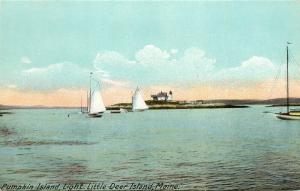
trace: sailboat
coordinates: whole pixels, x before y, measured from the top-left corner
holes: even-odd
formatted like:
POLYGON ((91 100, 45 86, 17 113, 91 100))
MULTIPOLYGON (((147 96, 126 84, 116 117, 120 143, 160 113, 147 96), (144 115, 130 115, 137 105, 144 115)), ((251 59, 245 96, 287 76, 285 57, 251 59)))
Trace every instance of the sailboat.
POLYGON ((103 114, 106 110, 101 94, 99 87, 99 82, 97 82, 97 87, 93 90, 92 91, 91 82, 91 77, 92 73, 90 73, 90 92, 88 98, 88 116, 91 117, 102 117, 103 114))
POLYGON ((287 59, 286 63, 287 63, 286 83, 287 83, 286 86, 287 87, 286 92, 286 112, 284 113, 279 113, 277 114, 277 118, 284 120, 300 120, 300 110, 290 110, 289 95, 289 49, 288 45, 292 43, 287 42, 286 51, 287 55, 286 59, 287 59))
POLYGON ((107 110, 106 109, 104 105, 100 91, 99 89, 93 91, 90 100, 90 106, 88 114, 89 117, 102 117, 103 113, 107 110))
POLYGON ((134 94, 133 93, 132 100, 132 111, 143 111, 148 109, 149 108, 146 104, 143 98, 141 90, 137 87, 134 94))

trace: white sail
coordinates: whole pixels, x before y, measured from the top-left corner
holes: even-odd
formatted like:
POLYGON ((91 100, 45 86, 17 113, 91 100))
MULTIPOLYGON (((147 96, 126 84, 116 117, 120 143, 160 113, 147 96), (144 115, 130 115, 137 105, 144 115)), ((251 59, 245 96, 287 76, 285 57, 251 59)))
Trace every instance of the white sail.
POLYGON ((90 106, 89 113, 92 114, 93 114, 106 111, 105 105, 104 105, 101 94, 99 90, 94 90, 96 91, 93 91, 90 101, 90 106))
POLYGON ((148 107, 145 102, 142 96, 141 90, 137 87, 137 88, 132 98, 132 109, 133 111, 140 110, 144 110, 148 109, 148 107))

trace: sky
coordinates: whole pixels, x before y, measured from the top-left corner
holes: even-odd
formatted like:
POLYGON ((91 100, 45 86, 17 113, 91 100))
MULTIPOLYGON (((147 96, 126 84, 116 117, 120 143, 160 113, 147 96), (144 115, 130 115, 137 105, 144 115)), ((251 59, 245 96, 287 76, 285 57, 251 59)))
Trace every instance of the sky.
POLYGON ((130 101, 134 90, 138 85, 143 91, 145 99, 150 99, 150 95, 162 91, 173 90, 174 98, 180 100, 211 99, 269 99, 284 96, 284 79, 287 41, 292 42, 290 46, 291 66, 291 96, 300 97, 300 1, 175 1, 85 1, 16 1, 0 0, 0 104, 17 105, 79 106, 81 96, 85 96, 89 85, 89 72, 93 72, 94 78, 100 82, 105 105, 130 101))

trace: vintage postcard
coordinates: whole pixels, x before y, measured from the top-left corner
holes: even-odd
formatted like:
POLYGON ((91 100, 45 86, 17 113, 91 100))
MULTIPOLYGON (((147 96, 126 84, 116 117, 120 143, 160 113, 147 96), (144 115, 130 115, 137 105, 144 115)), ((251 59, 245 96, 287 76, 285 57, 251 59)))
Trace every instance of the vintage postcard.
POLYGON ((83 191, 120 190, 143 191, 193 190, 206 191, 239 190, 261 191, 300 190, 300 1, 170 1, 26 0, 0 0, 0 191, 83 191))

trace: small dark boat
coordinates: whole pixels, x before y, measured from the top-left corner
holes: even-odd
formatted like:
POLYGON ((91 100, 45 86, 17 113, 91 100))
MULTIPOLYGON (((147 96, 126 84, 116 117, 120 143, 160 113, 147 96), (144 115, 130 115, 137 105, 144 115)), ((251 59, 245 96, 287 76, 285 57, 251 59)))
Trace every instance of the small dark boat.
POLYGON ((108 111, 112 114, 116 114, 125 113, 128 111, 126 109, 118 108, 113 108, 108 111))

